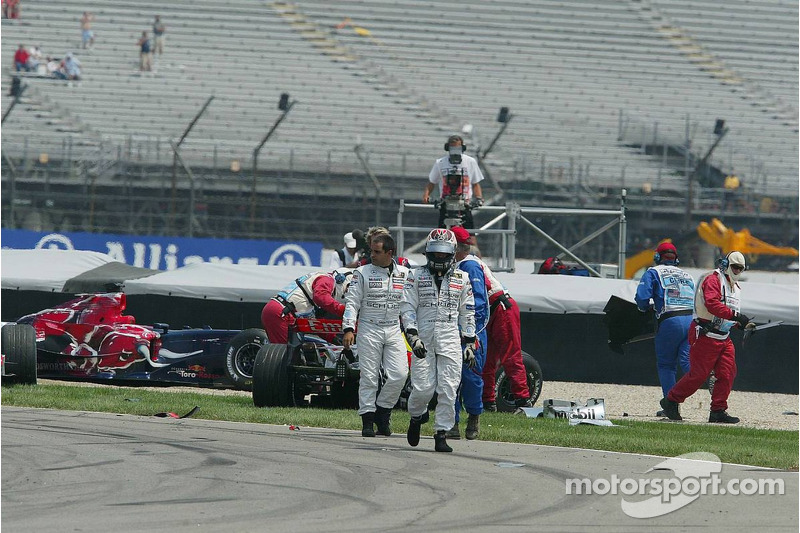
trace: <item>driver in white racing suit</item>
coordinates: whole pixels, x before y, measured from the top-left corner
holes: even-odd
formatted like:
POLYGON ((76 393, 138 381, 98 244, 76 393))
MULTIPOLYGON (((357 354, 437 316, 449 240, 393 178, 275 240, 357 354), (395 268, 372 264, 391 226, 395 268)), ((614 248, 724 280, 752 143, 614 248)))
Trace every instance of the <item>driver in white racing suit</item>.
POLYGON ((461 380, 462 363, 472 366, 476 365, 475 348, 475 325, 474 302, 470 280, 466 273, 453 266, 456 238, 451 230, 435 229, 429 235, 426 249, 427 265, 412 270, 406 283, 400 308, 407 339, 414 354, 411 366, 411 380, 412 390, 409 398, 408 409, 411 419, 407 435, 408 444, 415 446, 419 444, 421 425, 429 420, 428 405, 435 391, 438 395, 435 422, 435 451, 452 452, 446 441, 446 433, 455 423, 454 407, 457 389, 461 380), (462 341, 466 344, 462 356, 462 341))
POLYGON ((356 269, 345 300, 345 310, 343 318, 343 347, 348 350, 355 340, 355 328, 358 321, 358 349, 360 374, 359 391, 359 414, 362 418, 362 437, 373 437, 377 434, 373 424, 377 422, 378 434, 391 436, 390 418, 391 411, 398 400, 408 376, 408 358, 405 344, 400 327, 400 314, 399 307, 409 270, 393 261, 396 248, 394 239, 388 233, 374 236, 370 243, 372 262, 356 269), (378 394, 382 366, 386 380, 378 394))

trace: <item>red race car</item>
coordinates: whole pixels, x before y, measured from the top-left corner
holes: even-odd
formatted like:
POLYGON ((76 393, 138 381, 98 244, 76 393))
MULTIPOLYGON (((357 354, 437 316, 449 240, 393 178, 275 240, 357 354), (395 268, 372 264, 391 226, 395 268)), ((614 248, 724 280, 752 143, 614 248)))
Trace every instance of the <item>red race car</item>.
POLYGON ((234 330, 221 330, 208 327, 171 330, 167 324, 137 325, 133 316, 125 315, 126 298, 123 292, 82 295, 59 306, 22 317, 16 323, 3 326, 2 349, 4 360, 4 373, 8 381, 35 383, 36 376, 61 379, 109 380, 197 385, 213 387, 250 389, 252 385, 252 371, 257 351, 268 342, 266 334, 262 329, 234 330))

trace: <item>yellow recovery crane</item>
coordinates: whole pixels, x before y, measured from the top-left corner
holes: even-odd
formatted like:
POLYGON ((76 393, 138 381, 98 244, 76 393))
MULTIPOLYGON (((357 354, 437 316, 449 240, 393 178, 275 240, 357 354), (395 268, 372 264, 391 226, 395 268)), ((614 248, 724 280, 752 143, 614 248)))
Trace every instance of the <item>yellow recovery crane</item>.
MULTIPOLYGON (((798 257, 798 250, 794 248, 777 246, 772 245, 752 236, 749 230, 745 228, 737 232, 725 226, 719 219, 713 218, 710 224, 706 222, 700 222, 697 228, 697 232, 700 238, 721 250, 724 255, 732 251, 737 250, 752 257, 760 255, 772 255, 798 257)), ((637 271, 648 266, 652 263, 655 248, 644 250, 626 259, 625 270, 625 279, 632 279, 637 271)), ((656 247, 663 242, 672 242, 670 238, 658 242, 656 247)))

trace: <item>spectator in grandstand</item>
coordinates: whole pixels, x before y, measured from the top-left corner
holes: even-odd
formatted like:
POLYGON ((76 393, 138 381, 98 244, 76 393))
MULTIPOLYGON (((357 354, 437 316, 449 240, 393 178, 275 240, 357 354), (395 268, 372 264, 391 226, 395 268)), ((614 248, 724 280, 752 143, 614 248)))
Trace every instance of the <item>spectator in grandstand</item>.
MULTIPOLYGON (((635 300, 639 310, 646 313, 652 305, 655 311, 658 326, 655 342, 658 378, 662 388, 663 397, 667 397, 669 390, 676 384, 678 365, 685 375, 689 370, 689 349, 688 336, 693 306, 695 285, 692 276, 677 266, 679 262, 677 248, 670 242, 662 242, 657 246, 653 259, 656 265, 648 269, 642 277, 635 295, 635 300)), ((664 416, 663 412, 659 411, 656 416, 664 416)))
POLYGON ((352 25, 352 21, 350 17, 345 17, 342 21, 335 26, 336 30, 342 29, 348 26, 352 25))
POLYGON ((352 276, 352 271, 343 271, 325 272, 314 272, 300 277, 290 283, 266 304, 261 313, 262 324, 271 343, 284 344, 288 341, 288 330, 298 317, 307 317, 322 316, 326 313, 333 316, 341 317, 345 311, 344 301, 352 276))
POLYGON ((81 62, 70 52, 65 55, 63 62, 63 68, 65 73, 68 80, 80 81, 81 75, 81 62))
POLYGON ((30 69, 28 63, 30 55, 23 44, 20 44, 14 55, 14 60, 15 70, 18 72, 23 70, 27 72, 31 70, 30 69))
POLYGON ((20 18, 20 0, 3 0, 3 18, 14 19, 20 18))
POLYGON ((355 330, 358 323, 358 339, 360 376, 359 389, 359 414, 362 418, 362 437, 373 437, 377 435, 373 424, 377 423, 377 433, 386 436, 391 436, 390 418, 392 409, 398 400, 408 376, 408 362, 406 348, 400 325, 399 307, 409 270, 395 263, 396 243, 389 234, 379 234, 370 241, 372 262, 357 269, 353 274, 353 279, 347 292, 343 320, 343 346, 348 350, 355 341, 355 330))
POLYGON ((156 15, 153 24, 154 47, 153 52, 155 54, 162 55, 163 53, 165 26, 161 20, 159 15, 156 15))
POLYGON ((144 72, 148 71, 152 71, 152 50, 151 43, 147 31, 143 31, 141 36, 137 42, 137 46, 140 48, 140 71, 144 72))
POLYGON ((694 297, 693 320, 689 329, 690 359, 690 370, 673 386, 661 401, 661 405, 667 417, 673 420, 682 420, 678 406, 698 390, 713 371, 716 381, 713 387, 709 423, 737 424, 741 419, 727 414, 728 399, 736 373, 735 348, 729 336, 731 328, 737 325, 742 329, 755 327, 750 318, 740 312, 741 290, 737 281, 746 268, 745 257, 740 251, 733 251, 719 261, 719 268, 700 277, 694 297))
POLYGON ((49 56, 46 59, 47 74, 57 79, 66 80, 67 76, 64 70, 64 61, 59 61, 49 56))
POLYGON ((28 50, 29 54, 28 65, 30 70, 36 72, 42 60, 43 56, 39 45, 32 45, 28 50))
POLYGON ((80 22, 82 41, 82 48, 84 49, 92 47, 94 43, 94 33, 91 27, 95 18, 93 14, 87 11, 85 11, 82 16, 80 22))
POLYGON ((334 252, 331 257, 330 268, 335 269, 340 267, 355 268, 359 265, 359 260, 358 241, 363 238, 363 231, 356 229, 344 235, 344 247, 334 252))
MULTIPOLYGON (((430 200, 430 196, 437 185, 439 189, 439 198, 452 195, 459 195, 468 203, 475 206, 483 205, 482 191, 480 183, 484 178, 475 158, 462 153, 467 150, 462 137, 458 135, 451 135, 444 146, 447 156, 437 159, 430 172, 427 185, 424 191, 422 201, 427 204, 430 200), (458 176, 458 183, 448 183, 448 177, 454 177, 458 176)), ((469 229, 474 227, 471 211, 467 208, 462 226, 469 229)), ((445 227, 444 221, 446 212, 444 204, 440 210, 439 227, 445 227)))

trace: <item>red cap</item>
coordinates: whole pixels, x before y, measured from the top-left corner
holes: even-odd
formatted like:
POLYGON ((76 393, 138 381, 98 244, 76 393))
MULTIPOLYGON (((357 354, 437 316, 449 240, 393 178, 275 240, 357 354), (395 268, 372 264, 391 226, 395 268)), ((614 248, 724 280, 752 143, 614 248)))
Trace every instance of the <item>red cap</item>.
POLYGON ((469 233, 464 227, 460 226, 455 226, 450 229, 454 234, 458 243, 463 244, 469 244, 471 238, 469 233))
POLYGON ((660 254, 671 253, 677 256, 677 250, 675 246, 670 242, 663 242, 657 247, 656 251, 660 254))

